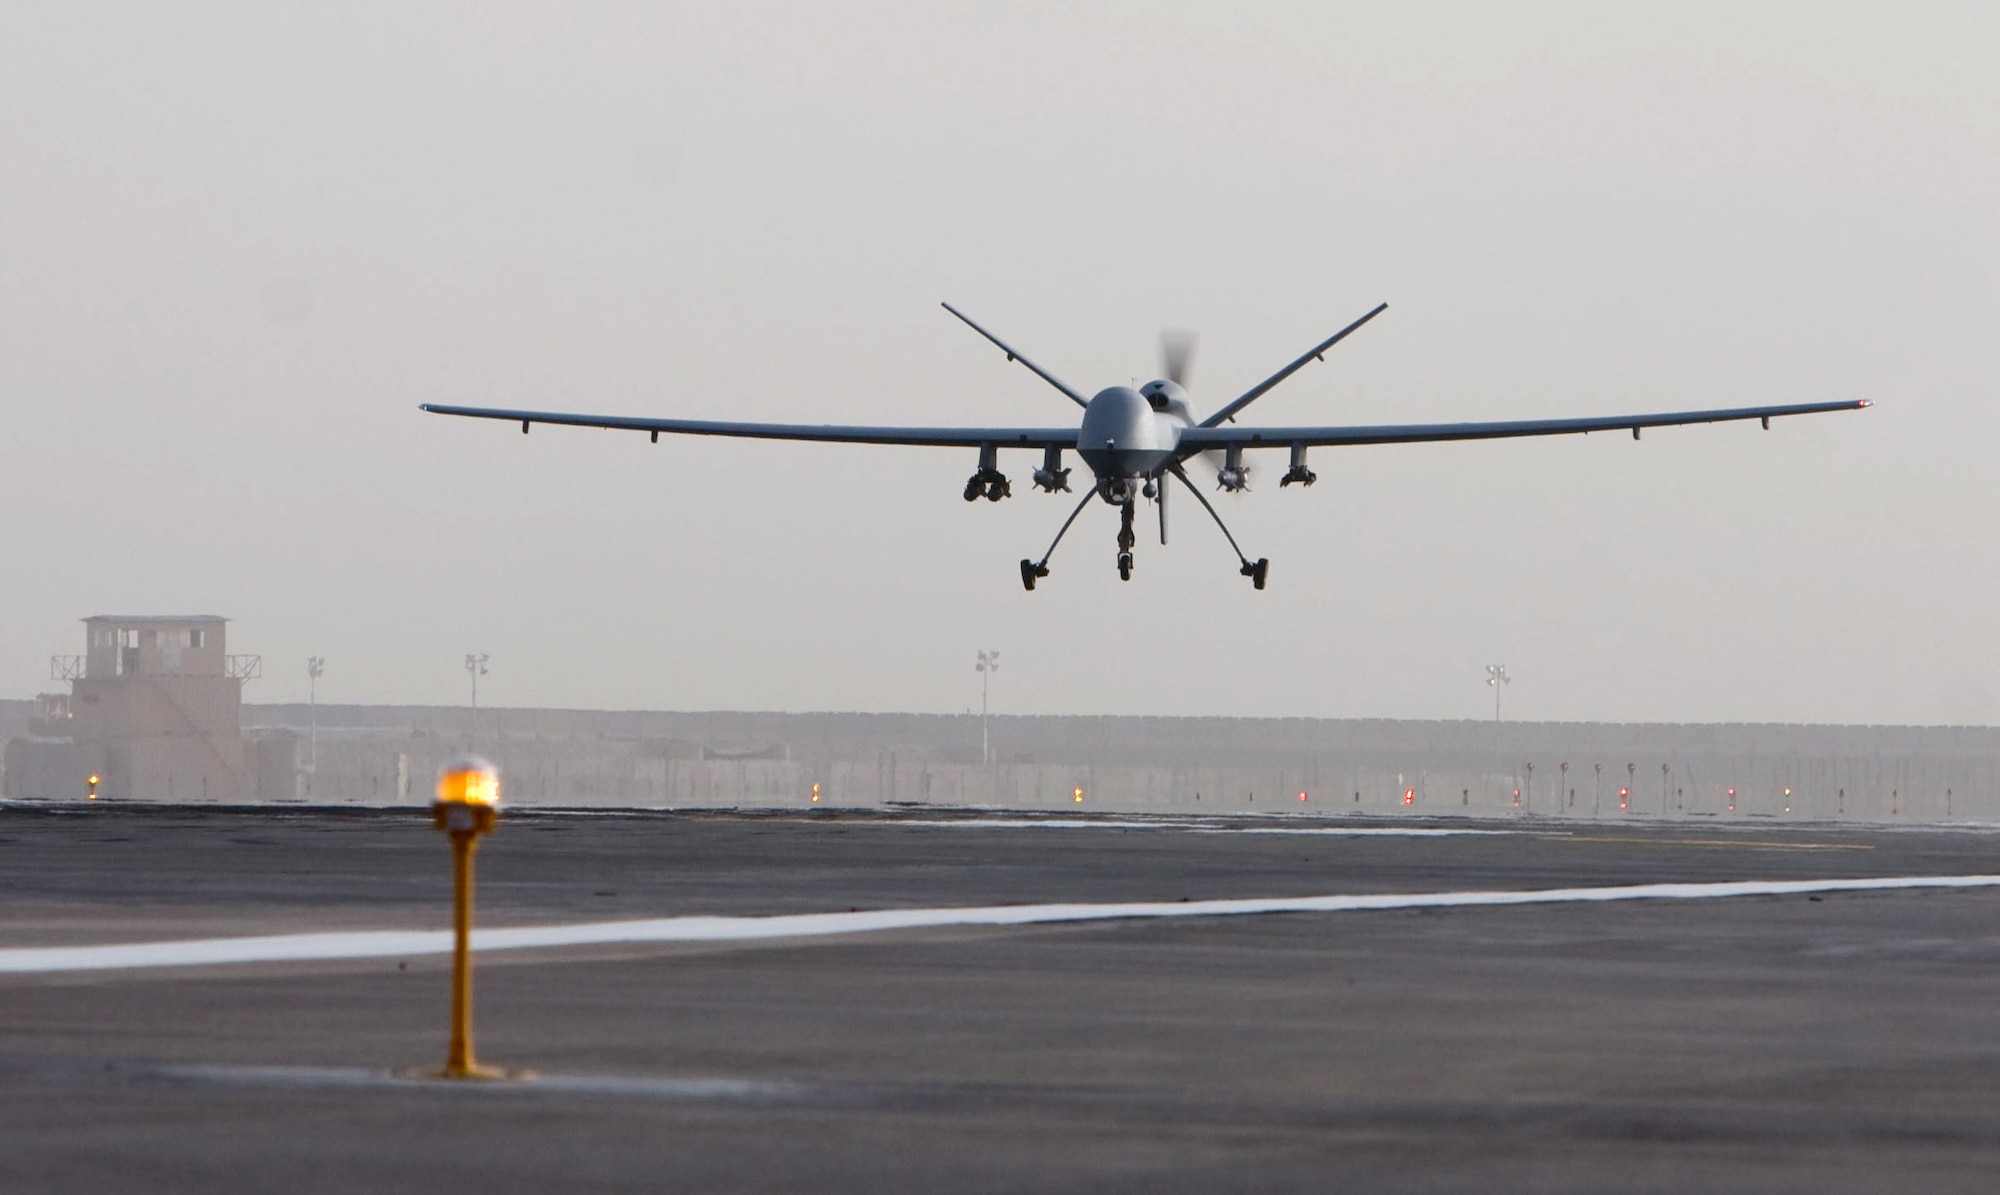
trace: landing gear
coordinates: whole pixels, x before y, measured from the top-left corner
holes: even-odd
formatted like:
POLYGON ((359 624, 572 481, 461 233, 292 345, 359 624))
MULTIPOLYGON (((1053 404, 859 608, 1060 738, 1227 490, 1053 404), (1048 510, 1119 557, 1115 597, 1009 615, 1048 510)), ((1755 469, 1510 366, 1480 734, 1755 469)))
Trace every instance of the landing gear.
POLYGON ((1134 528, 1135 504, 1128 491, 1127 496, 1121 506, 1121 524, 1118 540, 1119 551, 1117 565, 1121 580, 1130 581, 1134 562, 1133 549, 1137 543, 1134 528))
POLYGON ((1194 484, 1180 464, 1176 463, 1168 465, 1168 470, 1186 486, 1210 515, 1224 535, 1233 551, 1238 555, 1240 565, 1239 574, 1252 580, 1254 588, 1260 591, 1265 589, 1268 573, 1268 559, 1260 558, 1253 562, 1242 553, 1240 548, 1212 505, 1194 484))
POLYGON ((1082 511, 1098 495, 1094 489, 1085 494, 1061 527, 1041 561, 1035 562, 1024 559, 1020 562, 1021 578, 1025 589, 1032 592, 1036 587, 1037 580, 1049 576, 1048 562, 1054 551, 1082 511))
MULTIPOLYGON (((1165 509, 1168 480, 1164 473, 1141 479, 1103 478, 1087 493, 1072 511, 1040 561, 1023 559, 1018 563, 1023 589, 1032 592, 1037 588, 1038 581, 1049 576, 1048 563, 1057 547, 1087 505, 1097 497, 1118 507, 1120 513, 1116 565, 1121 581, 1130 581, 1134 570, 1136 541, 1135 520, 1137 500, 1145 489, 1153 489, 1152 496, 1161 509, 1161 542, 1166 543, 1165 509)), ((1177 463, 1166 469, 1193 493, 1213 519, 1239 557, 1241 575, 1250 578, 1255 588, 1261 591, 1266 587, 1269 563, 1267 559, 1251 560, 1243 555, 1213 507, 1177 463)))

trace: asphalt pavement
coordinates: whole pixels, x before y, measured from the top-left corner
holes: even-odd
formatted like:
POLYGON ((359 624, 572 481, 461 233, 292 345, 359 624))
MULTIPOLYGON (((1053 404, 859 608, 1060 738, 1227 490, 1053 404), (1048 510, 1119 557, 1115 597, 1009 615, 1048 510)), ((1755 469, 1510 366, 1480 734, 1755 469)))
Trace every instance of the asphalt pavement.
MULTIPOLYGON (((450 1085, 405 1076, 443 1061, 447 984, 437 956, 0 976, 0 1190, 1032 1191, 1993 1190, 2000 1168, 2000 890, 1917 890, 917 929, 823 938, 612 945, 496 953, 481 960, 476 989, 479 1056, 537 1079, 450 1085)), ((1304 816, 1256 821, 818 812, 806 815, 508 815, 480 851, 479 922, 491 926, 996 905, 1519 890, 1644 884, 1992 874, 2000 836, 1986 830, 1853 830, 1833 827, 1451 824, 1493 832, 1415 836, 1304 816)), ((0 809, 0 949, 344 930, 437 929, 449 924, 449 853, 422 812, 95 809, 0 809)))

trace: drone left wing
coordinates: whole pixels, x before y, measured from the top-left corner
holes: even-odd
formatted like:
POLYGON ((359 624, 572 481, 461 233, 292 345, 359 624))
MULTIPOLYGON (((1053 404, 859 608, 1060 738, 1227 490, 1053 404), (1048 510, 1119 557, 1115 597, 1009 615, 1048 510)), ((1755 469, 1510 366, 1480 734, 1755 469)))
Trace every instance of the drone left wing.
POLYGON ((1352 446, 1630 431, 1636 440, 1644 428, 1736 421, 1759 420, 1767 427, 1771 418, 1862 409, 1872 405, 1867 399, 1835 402, 1581 418, 1436 424, 1312 427, 1197 427, 1184 430, 1179 442, 1182 449, 1202 450, 1235 447, 1352 446))
POLYGON ((420 409, 430 413, 518 423, 525 434, 534 423, 646 432, 656 440, 662 434, 691 435, 846 443, 946 447, 973 447, 1074 448, 1077 438, 1077 428, 931 428, 767 423, 666 419, 421 404, 420 409))

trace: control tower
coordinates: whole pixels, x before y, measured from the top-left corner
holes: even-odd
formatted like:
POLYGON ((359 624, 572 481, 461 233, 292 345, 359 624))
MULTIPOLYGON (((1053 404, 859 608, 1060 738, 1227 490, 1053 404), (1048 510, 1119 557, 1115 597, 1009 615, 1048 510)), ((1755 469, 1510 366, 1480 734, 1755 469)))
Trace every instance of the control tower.
POLYGON ((88 774, 100 775, 99 795, 109 799, 234 802, 248 799, 252 785, 242 756, 241 713, 243 683, 261 675, 261 657, 226 654, 226 619, 215 616, 99 616, 86 618, 87 654, 54 658, 53 676, 71 681, 70 713, 78 792, 88 774))

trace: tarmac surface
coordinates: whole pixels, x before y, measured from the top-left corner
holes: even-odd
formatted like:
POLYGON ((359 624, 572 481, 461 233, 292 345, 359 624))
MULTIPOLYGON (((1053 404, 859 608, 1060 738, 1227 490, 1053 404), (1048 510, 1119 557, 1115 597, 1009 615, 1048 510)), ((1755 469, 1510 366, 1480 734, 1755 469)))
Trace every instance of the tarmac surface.
MULTIPOLYGON (((802 1190, 1305 1191, 1993 1190, 2000 1185, 2000 889, 1965 889, 934 927, 818 938, 615 944, 488 953, 475 993, 480 1060, 538 1072, 526 1082, 442 1084, 401 1076, 443 1061, 447 960, 433 956, 0 975, 0 1191, 802 1190)), ((1450 824, 1502 833, 1419 835, 1371 833, 1433 823, 811 812, 776 816, 508 814, 480 851, 479 923, 494 926, 1078 902, 1151 902, 2000 873, 2000 835, 1987 830, 1851 830, 1825 826, 1450 824)), ((0 809, 0 954, 30 948, 353 930, 436 930, 449 924, 449 853, 423 812, 0 809)))

